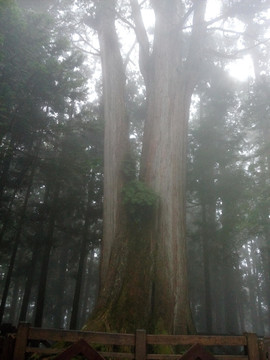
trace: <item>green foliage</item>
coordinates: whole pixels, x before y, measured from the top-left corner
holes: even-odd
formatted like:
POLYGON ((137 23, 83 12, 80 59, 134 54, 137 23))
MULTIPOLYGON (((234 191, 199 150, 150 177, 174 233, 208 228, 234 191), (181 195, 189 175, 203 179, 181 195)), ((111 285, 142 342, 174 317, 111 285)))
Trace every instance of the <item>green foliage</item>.
POLYGON ((40 127, 44 128, 44 119, 46 115, 67 118, 66 113, 70 114, 75 101, 84 101, 86 88, 82 69, 83 57, 79 52, 71 51, 69 43, 55 27, 52 19, 48 16, 25 12, 14 6, 1 6, 0 17, 0 108, 1 136, 5 135, 11 126, 18 139, 22 137, 22 133, 29 135, 40 127))
POLYGON ((137 224, 142 224, 148 221, 151 217, 154 209, 157 204, 158 200, 158 195, 144 183, 138 180, 133 180, 128 183, 123 189, 122 194, 123 192, 123 201, 126 206, 129 215, 131 220, 137 224))

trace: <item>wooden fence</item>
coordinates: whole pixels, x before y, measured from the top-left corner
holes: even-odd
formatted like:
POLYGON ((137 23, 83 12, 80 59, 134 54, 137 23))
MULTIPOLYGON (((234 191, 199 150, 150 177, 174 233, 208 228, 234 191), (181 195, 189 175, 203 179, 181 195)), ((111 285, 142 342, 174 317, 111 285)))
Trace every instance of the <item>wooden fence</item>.
POLYGON ((48 356, 61 353, 69 345, 77 342, 82 339, 95 348, 105 359, 150 360, 173 360, 180 359, 183 355, 183 350, 189 348, 195 344, 199 344, 209 349, 217 360, 267 360, 270 347, 270 338, 258 338, 254 333, 247 333, 241 336, 216 336, 194 335, 156 335, 146 334, 145 330, 137 330, 135 334, 123 334, 91 332, 45 329, 31 327, 29 323, 21 323, 18 328, 17 334, 7 338, 7 345, 10 349, 5 351, 0 360, 23 360, 27 359, 29 355, 36 354, 48 356), (13 347, 11 352, 12 343, 13 347))

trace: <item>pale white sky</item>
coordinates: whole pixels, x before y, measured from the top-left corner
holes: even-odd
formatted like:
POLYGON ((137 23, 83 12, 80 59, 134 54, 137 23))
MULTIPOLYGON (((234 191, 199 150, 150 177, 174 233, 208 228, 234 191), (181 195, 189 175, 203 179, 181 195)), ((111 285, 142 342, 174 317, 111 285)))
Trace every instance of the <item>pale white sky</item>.
POLYGON ((211 20, 211 19, 216 17, 220 14, 221 6, 221 1, 217 0, 209 0, 207 1, 206 16, 206 20, 211 20))
POLYGON ((254 72, 253 63, 251 57, 248 55, 244 56, 243 57, 243 58, 235 60, 232 62, 228 64, 227 68, 230 75, 234 78, 240 81, 244 81, 248 79, 249 77, 253 78, 255 77, 254 72))

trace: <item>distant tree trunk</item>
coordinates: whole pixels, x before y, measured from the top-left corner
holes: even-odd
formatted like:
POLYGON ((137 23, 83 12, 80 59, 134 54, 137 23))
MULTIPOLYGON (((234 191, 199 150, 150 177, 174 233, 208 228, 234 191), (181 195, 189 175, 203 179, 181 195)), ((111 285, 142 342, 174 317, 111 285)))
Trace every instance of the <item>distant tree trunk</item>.
POLYGON ((248 254, 246 258, 248 273, 249 298, 250 302, 251 321, 252 325, 252 331, 262 336, 264 332, 262 320, 261 303, 262 303, 261 296, 261 291, 258 284, 259 280, 256 267, 256 262, 254 250, 254 245, 252 240, 249 245, 251 251, 250 255, 248 254))
POLYGON ((90 189, 91 187, 91 183, 89 180, 88 187, 88 196, 86 208, 85 213, 85 219, 82 237, 80 247, 79 258, 78 269, 76 277, 75 289, 74 294, 72 308, 70 323, 70 329, 76 329, 78 324, 79 305, 82 287, 83 273, 85 267, 85 263, 87 256, 87 245, 89 241, 89 228, 91 217, 91 193, 90 189))
POLYGON ((230 217, 233 217, 232 207, 231 205, 224 196, 222 200, 223 204, 222 215, 222 229, 221 233, 222 249, 222 282, 224 289, 223 291, 224 295, 224 302, 225 324, 225 332, 232 334, 239 334, 239 325, 237 308, 237 299, 236 295, 237 289, 237 284, 236 282, 237 276, 236 272, 238 268, 237 264, 235 262, 231 246, 231 231, 229 231, 232 222, 230 217))
POLYGON ((224 253, 223 260, 224 261, 223 266, 224 275, 223 279, 224 291, 224 295, 225 317, 225 332, 231 334, 239 334, 238 308, 237 303, 236 293, 237 289, 235 282, 236 275, 233 267, 233 263, 229 260, 230 254, 228 253, 226 248, 223 248, 224 253))
POLYGON ((17 325, 17 311, 18 307, 20 304, 19 298, 20 286, 21 279, 18 279, 18 277, 14 279, 14 283, 13 286, 11 299, 10 308, 8 319, 9 322, 13 324, 17 325))
POLYGON ((70 329, 76 329, 77 327, 78 322, 79 306, 80 300, 81 290, 85 261, 87 254, 86 249, 87 251, 87 244, 88 240, 87 236, 84 236, 81 242, 80 251, 79 263, 78 268, 76 279, 75 289, 74 294, 72 308, 70 323, 70 329))
MULTIPOLYGON (((211 276, 210 259, 210 255, 211 251, 210 242, 212 239, 213 234, 211 234, 211 229, 212 229, 211 225, 207 221, 206 207, 204 203, 202 206, 202 241, 203 255, 204 273, 205 295, 205 302, 204 307, 205 305, 206 329, 207 334, 211 334, 213 330, 212 322, 213 320, 213 315, 212 296, 211 283, 212 281, 211 276)), ((214 215, 215 217, 215 212, 214 215)))
POLYGON ((63 327, 64 319, 64 301, 65 299, 63 297, 64 291, 67 285, 66 272, 67 264, 69 253, 66 248, 61 248, 60 253, 57 257, 59 258, 57 269, 57 278, 55 281, 55 287, 57 291, 55 295, 56 299, 54 306, 53 322, 54 328, 61 328, 63 327))
POLYGON ((257 301, 258 316, 257 319, 257 326, 255 331, 258 335, 263 336, 264 334, 264 325, 262 307, 263 302, 262 299, 262 291, 260 277, 260 270, 258 269, 258 265, 261 259, 257 251, 257 245, 253 240, 251 243, 252 267, 255 280, 254 286, 255 294, 257 301))
POLYGON ((42 254, 42 259, 41 266, 40 275, 38 283, 38 292, 36 302, 35 315, 34 322, 34 326, 41 327, 43 318, 46 290, 48 270, 51 250, 53 243, 53 237, 55 225, 56 216, 57 212, 57 205, 60 188, 60 183, 56 182, 53 193, 48 224, 48 230, 47 235, 44 242, 42 254))
POLYGON ((4 282, 4 288, 3 292, 2 297, 0 308, 0 324, 2 321, 3 317, 7 299, 8 294, 10 286, 12 273, 14 268, 16 255, 19 245, 20 240, 20 236, 18 236, 16 235, 10 260, 8 270, 5 277, 4 282))
POLYGON ((15 189, 14 188, 11 197, 10 195, 9 202, 7 207, 3 212, 2 223, 2 227, 0 233, 0 247, 1 245, 3 240, 6 232, 9 228, 9 226, 12 220, 12 215, 14 207, 14 202, 16 199, 17 194, 18 196, 19 190, 19 186, 16 186, 15 189))
POLYGON ((226 317, 225 312, 225 295, 224 293, 226 290, 223 283, 223 274, 224 270, 220 254, 215 260, 214 267, 216 270, 213 275, 213 283, 216 284, 213 293, 213 315, 214 313, 213 322, 213 329, 214 333, 219 334, 226 333, 225 318, 226 317))
POLYGON ((270 234, 269 229, 265 229, 266 238, 264 246, 260 248, 261 255, 263 268, 264 290, 264 294, 265 302, 267 306, 269 315, 270 317, 270 251, 269 247, 268 242, 270 238, 270 234))
POLYGON ((3 220, 1 229, 0 234, 0 247, 2 244, 2 242, 4 238, 4 236, 8 227, 10 219, 11 211, 11 206, 9 206, 7 210, 6 208, 6 212, 7 213, 3 214, 3 220))
POLYGON ((2 321, 7 298, 10 285, 12 273, 14 268, 15 262, 16 257, 20 242, 21 238, 21 234, 23 227, 25 219, 27 207, 29 199, 33 181, 35 170, 36 170, 34 165, 32 169, 28 186, 25 196, 23 205, 21 211, 20 217, 15 235, 13 248, 7 273, 5 279, 5 284, 3 292, 2 299, 0 307, 0 324, 2 321))
MULTIPOLYGON (((18 192, 18 188, 16 187, 13 191, 13 192, 9 199, 8 205, 7 207, 3 207, 2 205, 1 213, 2 217, 1 219, 2 225, 0 233, 0 247, 1 245, 3 240, 6 232, 8 230, 11 220, 14 201, 18 192)), ((2 188, 2 191, 4 191, 4 188, 2 188)), ((1 208, 1 204, 0 206, 1 208)))
POLYGON ((241 266, 241 263, 239 263, 238 267, 239 281, 238 281, 242 289, 240 289, 240 294, 238 297, 237 301, 239 317, 240 333, 242 333, 246 331, 245 324, 246 315, 245 312, 245 305, 244 296, 242 295, 243 289, 243 278, 242 276, 243 274, 241 266))
POLYGON ((19 321, 23 322, 26 321, 26 317, 30 298, 32 288, 33 284, 34 276, 36 268, 36 266, 38 258, 38 252, 41 244, 40 243, 37 238, 36 240, 35 238, 34 245, 34 250, 33 248, 32 255, 30 265, 28 270, 27 275, 22 302, 19 318, 19 321))
MULTIPOLYGON (((8 183, 9 179, 10 166, 12 162, 14 157, 14 153, 16 150, 16 143, 13 137, 12 137, 8 148, 3 158, 1 169, 0 178, 0 209, 3 205, 3 198, 5 191, 5 189, 8 183)), ((33 161, 28 161, 17 176, 15 185, 13 188, 13 196, 8 201, 8 208, 11 207, 9 203, 13 201, 13 197, 18 191, 26 174, 29 170, 29 168, 36 166, 37 154, 36 152, 33 157, 33 161)), ((28 155, 30 160, 31 153, 31 149, 29 149, 28 155)), ((40 143, 39 141, 37 152, 39 151, 40 143)))
POLYGON ((175 29, 181 29, 181 20, 184 15, 180 1, 151 0, 156 15, 155 36, 153 52, 149 57, 149 47, 142 24, 137 1, 130 1, 136 26, 136 34, 141 47, 140 63, 147 90, 147 101, 148 109, 145 127, 140 179, 159 196, 159 203, 154 212, 153 218, 141 228, 128 219, 121 198, 121 190, 125 182, 123 165, 129 153, 128 140, 128 124, 125 107, 125 78, 122 60, 114 23, 115 19, 115 1, 108 2, 103 0, 98 3, 97 18, 95 22, 99 35, 102 62, 105 122, 104 179, 104 229, 101 264, 101 285, 96 310, 85 327, 106 330, 129 331, 142 327, 154 332, 189 333, 194 331, 189 305, 186 262, 185 218, 186 164, 187 126, 191 96, 197 80, 197 72, 201 50, 200 36, 204 30, 203 17, 207 1, 200 1, 194 5, 194 25, 188 54, 183 54, 183 35, 175 29))
POLYGON ((83 298, 80 314, 80 324, 84 323, 86 318, 88 318, 93 309, 93 305, 96 303, 97 291, 98 283, 97 285, 97 280, 94 271, 95 264, 96 266, 94 258, 95 250, 91 250, 91 251, 86 262, 86 267, 87 271, 84 275, 83 287, 83 291, 82 300, 83 298), (88 284, 89 284, 93 285, 89 287, 88 284))
POLYGON ((12 190, 12 194, 9 198, 8 204, 5 207, 5 211, 2 202, 3 195, 8 180, 9 174, 9 169, 13 158, 13 154, 15 150, 15 140, 12 138, 10 142, 9 149, 4 157, 2 167, 2 171, 0 177, 0 210, 2 210, 2 225, 0 233, 0 247, 3 240, 5 233, 8 228, 10 222, 10 218, 12 213, 13 204, 20 189, 23 179, 25 179, 25 176, 28 171, 31 172, 27 183, 31 183, 33 180, 34 174, 36 170, 38 162, 38 157, 40 149, 42 139, 40 137, 34 150, 31 148, 28 155, 30 160, 22 170, 18 176, 16 183, 12 190))
POLYGON ((246 258, 247 263, 248 275, 248 280, 249 296, 249 300, 250 304, 249 308, 250 308, 251 317, 252 331, 255 332, 258 326, 258 316, 255 290, 255 286, 254 286, 257 280, 258 279, 254 279, 254 275, 252 272, 252 267, 249 255, 246 258))
MULTIPOLYGON (((42 242, 44 235, 45 217, 42 212, 40 219, 38 223, 38 228, 34 237, 33 241, 33 245, 31 261, 27 275, 27 278, 25 286, 21 309, 19 319, 21 321, 26 321, 27 312, 30 299, 31 292, 33 285, 34 277, 37 266, 37 262, 39 258, 38 254, 42 246, 42 242)), ((46 207, 48 203, 49 192, 48 187, 46 187, 43 202, 46 207)))
POLYGON ((8 180, 8 175, 10 166, 13 156, 15 148, 15 141, 13 137, 12 137, 9 144, 8 149, 7 149, 5 154, 4 154, 1 168, 0 179, 0 208, 2 207, 2 203, 4 191, 8 180))

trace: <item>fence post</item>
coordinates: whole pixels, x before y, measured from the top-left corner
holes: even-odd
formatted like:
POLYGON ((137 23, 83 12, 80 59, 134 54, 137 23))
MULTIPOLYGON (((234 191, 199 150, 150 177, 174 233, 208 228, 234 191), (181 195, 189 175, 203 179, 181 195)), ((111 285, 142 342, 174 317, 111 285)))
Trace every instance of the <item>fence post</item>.
POLYGON ((260 359, 260 355, 258 343, 258 339, 256 334, 254 333, 247 333, 245 334, 247 341, 247 342, 248 360, 256 360, 260 359))
POLYGON ((5 340, 3 346, 4 344, 2 351, 2 356, 1 360, 11 360, 13 359, 13 355, 14 349, 15 339, 14 335, 8 335, 5 340))
POLYGON ((263 356, 262 358, 263 360, 268 359, 270 358, 270 340, 267 336, 267 338, 264 338, 263 341, 263 356))
POLYGON ((30 325, 30 323, 20 323, 18 327, 18 330, 16 336, 16 340, 15 344, 13 360, 24 360, 25 358, 25 353, 27 344, 28 336, 30 325))
POLYGON ((135 344, 135 360, 146 360, 146 331, 141 329, 137 329, 136 331, 135 344))

